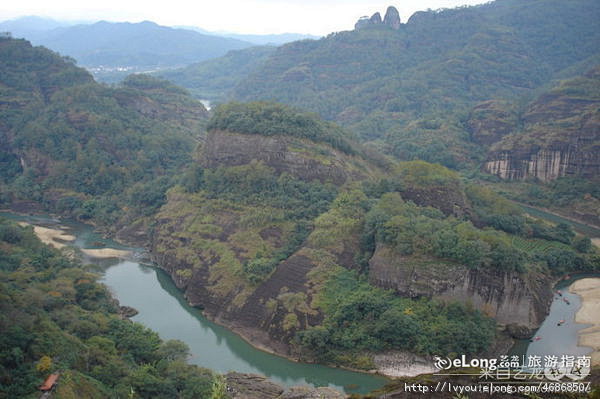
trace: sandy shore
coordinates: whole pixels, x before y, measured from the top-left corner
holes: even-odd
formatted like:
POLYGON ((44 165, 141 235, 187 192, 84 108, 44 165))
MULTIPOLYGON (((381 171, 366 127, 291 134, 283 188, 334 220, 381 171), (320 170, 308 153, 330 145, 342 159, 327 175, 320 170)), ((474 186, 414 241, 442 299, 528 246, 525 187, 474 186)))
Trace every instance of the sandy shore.
POLYGON ((103 248, 101 249, 80 249, 83 253, 91 257, 98 258, 122 258, 127 257, 131 255, 131 251, 121 250, 110 248, 103 248))
POLYGON ((600 278, 584 278, 573 283, 570 287, 570 291, 579 295, 582 297, 582 307, 577 313, 575 319, 577 323, 588 324, 593 325, 579 331, 579 345, 593 348, 592 359, 592 365, 600 365, 600 278))
MULTIPOLYGON (((75 241, 76 237, 68 234, 63 230, 37 226, 33 225, 34 232, 39 239, 44 243, 59 249, 65 247, 67 242, 75 241)), ((123 258, 131 255, 131 251, 121 250, 110 248, 104 248, 100 249, 80 249, 83 253, 91 257, 98 258, 123 258)), ((18 222, 22 226, 27 226, 31 224, 24 222, 18 222)))
MULTIPOLYGON (((39 239, 44 243, 55 247, 60 249, 68 245, 64 242, 73 242, 76 238, 75 236, 67 234, 63 230, 57 229, 48 228, 34 225, 34 232, 39 239)), ((19 222, 19 225, 24 226, 30 225, 29 223, 23 222, 19 222)))

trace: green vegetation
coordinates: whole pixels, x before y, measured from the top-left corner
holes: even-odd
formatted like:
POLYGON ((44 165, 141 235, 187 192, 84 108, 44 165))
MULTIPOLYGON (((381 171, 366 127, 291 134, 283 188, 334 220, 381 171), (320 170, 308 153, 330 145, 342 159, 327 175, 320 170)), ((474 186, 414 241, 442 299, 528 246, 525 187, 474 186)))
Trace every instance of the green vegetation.
POLYGON ((316 326, 297 332, 296 338, 303 351, 323 362, 340 363, 360 368, 372 368, 369 353, 391 350, 408 350, 424 354, 477 353, 490 344, 495 335, 494 322, 477 311, 455 303, 445 303, 425 298, 418 300, 400 297, 392 292, 375 287, 368 282, 366 273, 348 270, 331 260, 344 253, 346 248, 356 247, 358 242, 382 243, 376 223, 383 223, 387 211, 403 209, 443 218, 441 212, 432 208, 420 208, 403 201, 397 193, 386 194, 375 204, 357 187, 340 194, 332 204, 330 210, 315 220, 315 229, 309 237, 308 245, 316 251, 313 260, 318 266, 310 275, 312 285, 318 287, 314 292, 315 298, 312 305, 324 313, 324 321, 316 326))
MULTIPOLYGON (((202 231, 213 240, 219 241, 219 234, 207 234, 210 230, 220 234, 226 219, 220 221, 214 208, 224 208, 242 215, 236 234, 232 234, 232 238, 251 233, 253 238, 252 249, 246 248, 249 256, 242 261, 242 271, 246 279, 254 285, 267 278, 280 262, 286 259, 299 248, 310 231, 311 221, 326 210, 337 193, 336 188, 329 184, 322 184, 318 182, 306 182, 286 174, 276 175, 274 170, 261 163, 253 162, 247 165, 212 169, 203 169, 197 166, 188 172, 183 182, 186 191, 204 199, 211 207, 202 207, 208 212, 205 217, 216 218, 209 226, 188 228, 202 231), (259 233, 270 228, 277 228, 279 244, 274 248, 269 245, 260 245, 261 240, 259 233)), ((237 239, 230 243, 233 247, 250 245, 237 239)), ((194 237, 192 241, 203 240, 209 237, 194 237)), ((201 243, 196 244, 206 246, 208 242, 201 243)), ((230 265, 234 270, 238 266, 230 265)), ((172 218, 171 212, 166 213, 172 218)))
POLYGON ((0 77, 0 89, 2 125, 0 132, 0 163, 3 167, 0 173, 0 198, 7 202, 38 200, 49 210, 91 220, 100 225, 113 228, 126 213, 133 217, 147 216, 164 204, 166 190, 175 183, 174 175, 191 161, 196 137, 206 118, 206 112, 200 103, 192 99, 186 91, 167 82, 146 76, 134 75, 128 78, 120 88, 109 88, 95 83, 87 72, 74 66, 71 61, 42 48, 32 47, 27 41, 2 38, 0 42, 0 67, 4 72, 0 77))
POLYGON ((390 245, 403 255, 422 254, 428 254, 439 258, 452 260, 472 268, 491 267, 495 269, 510 271, 525 271, 524 254, 512 247, 508 236, 495 230, 480 230, 476 228, 468 221, 462 221, 452 217, 444 217, 441 212, 433 208, 421 208, 411 203, 404 202, 397 193, 390 193, 383 196, 379 202, 367 216, 367 230, 375 235, 376 240, 390 245))
POLYGON ((447 304, 429 300, 412 300, 395 296, 391 292, 376 288, 356 276, 353 272, 341 269, 325 286, 320 304, 327 315, 322 325, 298 333, 298 342, 320 361, 337 363, 345 357, 366 351, 380 351, 393 349, 408 350, 423 354, 466 354, 477 353, 488 347, 495 335, 495 326, 493 321, 476 311, 470 310, 456 303, 447 304))
POLYGON ((598 4, 592 0, 529 2, 513 0, 500 0, 479 6, 417 13, 397 31, 383 26, 370 26, 360 30, 334 33, 318 41, 299 41, 282 46, 235 87, 229 98, 246 101, 270 99, 319 113, 325 119, 338 122, 358 135, 362 140, 375 142, 380 149, 403 160, 421 159, 457 168, 469 167, 482 161, 484 148, 471 142, 471 134, 467 121, 470 112, 477 104, 494 99, 520 104, 557 77, 572 76, 585 71, 586 62, 599 54, 600 32, 595 21, 600 13, 598 4))
POLYGON ((56 396, 66 398, 124 397, 139 398, 197 398, 211 396, 216 378, 209 370, 187 364, 188 347, 180 341, 161 341, 157 334, 139 324, 120 318, 117 313, 118 309, 105 286, 97 282, 97 275, 87 272, 80 263, 67 257, 59 251, 41 243, 34 235, 31 227, 22 227, 1 218, 0 223, 0 355, 0 397, 12 398, 35 396, 37 388, 50 373, 57 372, 61 374, 56 396))
POLYGON ((260 102, 250 103, 239 103, 233 102, 217 107, 207 126, 207 130, 226 130, 246 134, 259 134, 267 136, 280 135, 285 135, 300 138, 305 138, 317 142, 324 142, 348 154, 353 154, 355 151, 347 140, 347 136, 342 129, 333 124, 322 121, 315 115, 303 113, 281 104, 260 102))
POLYGON ((180 69, 161 72, 161 76, 189 89, 196 98, 209 100, 213 102, 223 102, 226 98, 225 93, 231 90, 243 79, 265 62, 270 55, 275 52, 276 47, 270 46, 256 46, 245 49, 230 51, 224 56, 199 63, 195 63, 180 69))

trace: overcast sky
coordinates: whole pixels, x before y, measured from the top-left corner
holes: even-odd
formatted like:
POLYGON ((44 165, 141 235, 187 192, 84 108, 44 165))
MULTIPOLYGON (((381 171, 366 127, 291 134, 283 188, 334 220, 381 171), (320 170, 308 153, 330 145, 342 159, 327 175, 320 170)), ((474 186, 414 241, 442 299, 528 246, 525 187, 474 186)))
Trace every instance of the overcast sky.
POLYGON ((337 31, 352 29, 355 22, 360 16, 372 14, 377 11, 384 15, 387 6, 394 5, 399 11, 403 23, 416 11, 478 4, 488 2, 480 0, 402 0, 397 2, 374 0, 197 0, 171 0, 167 1, 129 0, 2 0, 0 6, 0 21, 28 15, 37 15, 57 19, 94 21, 99 20, 139 22, 148 19, 163 25, 190 25, 213 31, 225 31, 241 33, 277 33, 292 32, 322 35, 337 31))

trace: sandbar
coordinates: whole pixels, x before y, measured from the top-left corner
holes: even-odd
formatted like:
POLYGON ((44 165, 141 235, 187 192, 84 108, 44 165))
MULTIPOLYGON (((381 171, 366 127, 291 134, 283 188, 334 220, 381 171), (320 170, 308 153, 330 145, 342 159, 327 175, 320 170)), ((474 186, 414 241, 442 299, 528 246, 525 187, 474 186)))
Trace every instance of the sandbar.
POLYGON ((600 365, 600 278, 584 278, 573 283, 570 287, 570 291, 579 295, 582 299, 582 306, 577 313, 575 319, 576 323, 590 324, 591 326, 578 331, 579 339, 579 345, 589 347, 593 349, 592 356, 592 365, 600 365))
MULTIPOLYGON (((35 235, 44 243, 52 246, 59 249, 66 246, 66 242, 70 242, 75 240, 77 238, 75 236, 67 234, 63 230, 38 226, 35 225, 33 226, 35 235)), ((30 225, 29 223, 23 222, 19 222, 19 225, 24 226, 30 225)))

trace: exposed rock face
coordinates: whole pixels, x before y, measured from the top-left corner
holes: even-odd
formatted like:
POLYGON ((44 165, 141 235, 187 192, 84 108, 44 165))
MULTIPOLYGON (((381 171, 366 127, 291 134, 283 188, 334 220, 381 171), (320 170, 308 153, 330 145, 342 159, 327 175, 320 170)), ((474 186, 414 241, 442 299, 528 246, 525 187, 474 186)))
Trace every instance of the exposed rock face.
POLYGON ((597 178, 600 174, 600 66, 581 77, 564 82, 534 102, 528 107, 521 120, 523 127, 519 132, 503 137, 501 141, 493 145, 483 169, 487 172, 509 180, 517 180, 534 178, 544 181, 549 181, 565 176, 589 178, 597 178))
POLYGON ((484 166, 485 171, 507 180, 522 180, 534 178, 545 182, 566 176, 593 178, 600 176, 600 148, 596 151, 577 151, 578 144, 564 148, 545 149, 536 151, 502 151, 492 154, 484 166))
POLYGON ((383 23, 393 29, 397 30, 400 28, 401 22, 400 17, 398 11, 395 7, 391 6, 387 9, 383 22, 383 23))
POLYGON ((434 297, 444 300, 468 303, 492 317, 501 325, 515 324, 530 329, 535 329, 540 325, 548 311, 552 297, 551 282, 548 277, 531 273, 526 275, 478 270, 471 270, 464 266, 428 259, 421 262, 403 257, 389 247, 379 244, 370 262, 370 282, 384 288, 393 289, 401 295, 411 297, 434 297))
POLYGON ((246 374, 235 372, 231 372, 226 375, 228 393, 232 399, 343 399, 347 397, 340 392, 327 387, 322 387, 316 388, 305 386, 297 386, 291 387, 285 390, 280 386, 272 382, 263 376, 252 374, 246 374))
POLYGON ((382 19, 380 14, 381 13, 377 12, 376 13, 372 15, 369 21, 371 22, 369 23, 374 25, 376 24, 380 24, 382 23, 382 19))
POLYGON ((315 180, 337 184, 342 184, 347 181, 361 179, 374 172, 356 157, 350 156, 328 146, 305 141, 287 136, 267 136, 243 134, 221 131, 212 131, 208 133, 204 147, 201 161, 204 167, 215 168, 219 166, 237 166, 247 164, 254 160, 261 161, 266 165, 275 169, 277 173, 286 172, 295 177, 308 181, 315 180))
POLYGON ((235 372, 231 372, 226 375, 226 381, 229 394, 234 399, 274 399, 279 398, 284 391, 282 387, 270 381, 266 377, 254 374, 247 374, 235 372))
POLYGON ((517 124, 517 117, 516 113, 512 107, 505 103, 498 101, 490 100, 492 101, 486 101, 475 106, 472 110, 469 119, 467 123, 471 132, 472 139, 478 143, 484 145, 491 145, 499 141, 503 137, 512 132, 517 124))
POLYGON ((387 10, 384 18, 382 21, 381 15, 378 11, 370 17, 364 16, 359 19, 355 25, 355 29, 359 29, 363 28, 367 26, 380 25, 385 25, 395 30, 399 29, 401 25, 401 22, 399 14, 396 8, 390 5, 387 10))

